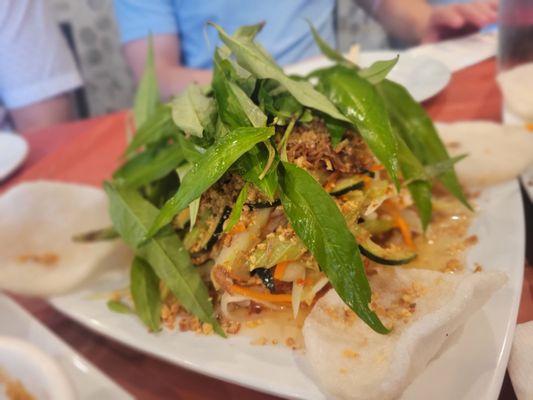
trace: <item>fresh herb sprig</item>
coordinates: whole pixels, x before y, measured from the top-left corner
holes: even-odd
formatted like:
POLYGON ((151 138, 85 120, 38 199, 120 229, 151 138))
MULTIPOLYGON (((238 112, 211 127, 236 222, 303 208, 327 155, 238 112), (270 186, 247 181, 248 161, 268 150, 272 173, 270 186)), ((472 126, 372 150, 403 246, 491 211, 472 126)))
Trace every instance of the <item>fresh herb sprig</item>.
POLYGON ((333 199, 309 173, 288 162, 285 147, 295 126, 320 118, 325 122, 333 144, 338 143, 347 129, 358 131, 398 187, 402 181, 409 188, 425 228, 431 217, 431 187, 434 174, 457 197, 467 204, 453 170, 454 159, 449 158, 427 115, 402 87, 387 80, 386 76, 399 59, 379 61, 364 69, 349 61, 320 38, 315 29, 311 29, 319 48, 337 64, 333 67, 317 71, 308 77, 288 77, 255 39, 262 24, 242 27, 231 37, 217 24, 213 24, 225 46, 215 49, 213 82, 208 88, 192 85, 168 104, 160 104, 152 49, 150 44, 145 69, 135 101, 134 114, 137 130, 126 150, 124 163, 105 186, 110 202, 110 211, 114 229, 137 254, 132 267, 132 294, 137 314, 152 331, 160 328, 159 311, 161 306, 160 283, 170 290, 185 308, 204 322, 211 323, 218 334, 225 335, 215 317, 207 289, 182 242, 168 224, 189 206, 191 229, 198 211, 199 200, 203 193, 228 172, 238 173, 247 182, 237 198, 224 230, 229 231, 238 221, 250 187, 255 186, 272 203, 281 201, 288 219, 300 239, 311 252, 341 298, 376 332, 387 333, 387 329, 369 306, 371 294, 356 241, 333 199), (317 85, 311 84, 311 77, 318 79, 317 85))

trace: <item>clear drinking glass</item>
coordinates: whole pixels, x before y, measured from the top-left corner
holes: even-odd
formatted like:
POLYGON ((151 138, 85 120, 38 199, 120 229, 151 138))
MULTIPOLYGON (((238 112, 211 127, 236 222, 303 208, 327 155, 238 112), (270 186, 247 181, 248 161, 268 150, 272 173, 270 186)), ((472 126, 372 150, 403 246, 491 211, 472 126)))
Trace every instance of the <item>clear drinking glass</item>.
POLYGON ((500 19, 499 34, 499 64, 500 70, 506 70, 523 63, 528 62, 533 62, 533 0, 500 0, 499 19, 500 19))

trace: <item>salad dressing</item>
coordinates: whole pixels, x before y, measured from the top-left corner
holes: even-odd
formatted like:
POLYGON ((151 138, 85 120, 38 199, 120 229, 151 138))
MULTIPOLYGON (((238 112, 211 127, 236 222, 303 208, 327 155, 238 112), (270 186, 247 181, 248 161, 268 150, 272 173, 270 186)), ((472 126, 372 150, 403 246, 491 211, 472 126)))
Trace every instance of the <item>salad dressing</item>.
MULTIPOLYGON (((415 268, 428 269, 446 272, 457 272, 464 269, 465 251, 477 242, 477 237, 468 235, 468 230, 474 214, 463 206, 460 202, 450 196, 440 197, 435 201, 433 219, 425 234, 421 234, 415 237, 414 242, 416 247, 417 257, 407 265, 390 268, 415 268)), ((264 309, 258 314, 251 314, 247 308, 241 308, 232 312, 233 319, 241 323, 241 329, 239 335, 249 337, 252 345, 283 345, 297 349, 304 347, 301 329, 306 318, 312 308, 302 304, 297 319, 294 319, 292 309, 289 305, 281 307, 277 310, 264 309)))
POLYGON ((289 347, 295 349, 299 349, 304 347, 302 332, 303 323, 310 312, 312 307, 301 304, 298 316, 294 318, 291 305, 283 306, 276 310, 264 309, 258 314, 250 314, 248 309, 241 308, 232 312, 233 320, 241 322, 241 328, 238 334, 250 338, 250 343, 254 345, 280 345, 289 347))
POLYGON ((468 230, 473 218, 474 213, 465 208, 460 202, 453 198, 447 196, 445 197, 438 197, 434 204, 434 212, 433 219, 428 228, 425 234, 418 235, 414 240, 416 248, 417 257, 405 266, 408 268, 421 268, 435 270, 445 272, 455 272, 464 269, 465 250, 470 246, 477 242, 477 237, 468 235, 468 230))

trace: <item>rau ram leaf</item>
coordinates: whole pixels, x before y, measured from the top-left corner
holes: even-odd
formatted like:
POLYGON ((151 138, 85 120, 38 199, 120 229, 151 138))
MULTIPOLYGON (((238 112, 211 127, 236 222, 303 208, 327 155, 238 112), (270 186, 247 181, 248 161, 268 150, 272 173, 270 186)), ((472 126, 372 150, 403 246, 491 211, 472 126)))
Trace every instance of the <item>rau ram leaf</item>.
MULTIPOLYGON (((414 100, 407 90, 403 86, 388 80, 383 80, 377 87, 384 101, 392 123, 400 134, 407 145, 415 155, 425 166, 449 160, 449 156, 446 149, 439 136, 430 118, 420 104, 414 100)), ((460 185, 453 167, 441 173, 438 178, 448 190, 468 208, 471 209, 460 185)))
POLYGON ((261 79, 272 79, 277 81, 287 89, 302 105, 318 110, 335 118, 341 120, 347 120, 324 95, 315 90, 309 82, 294 80, 287 76, 282 70, 254 41, 244 38, 235 38, 230 36, 219 26, 213 23, 212 25, 218 30, 221 40, 225 43, 235 56, 240 65, 261 79))
POLYGON ((341 66, 335 66, 320 71, 318 87, 344 114, 357 129, 378 160, 384 165, 392 180, 398 186, 399 161, 396 138, 392 130, 383 101, 373 85, 359 76, 352 69, 341 66))
POLYGON ((128 158, 132 157, 139 148, 150 145, 169 138, 175 138, 178 134, 178 129, 172 120, 171 109, 167 104, 160 104, 147 119, 144 123, 137 128, 136 132, 128 146, 125 152, 125 156, 128 158))
POLYGON ((225 172, 244 154, 250 150, 258 143, 268 139, 275 133, 273 127, 263 128, 244 127, 235 129, 214 143, 193 166, 184 178, 176 194, 169 200, 165 204, 150 228, 147 236, 150 237, 157 233, 161 228, 169 223, 175 215, 188 206, 190 202, 200 197, 203 192, 220 179, 225 172))
POLYGON ((360 77, 364 78, 374 85, 384 80, 389 73, 397 63, 399 59, 399 54, 394 59, 388 60, 383 60, 377 61, 368 67, 360 69, 358 73, 360 77))
POLYGON ((143 124, 154 111, 159 101, 160 96, 155 68, 152 37, 150 35, 144 70, 134 99, 134 108, 133 106, 135 124, 137 129, 143 124))
POLYGON ((139 257, 134 257, 130 272, 130 290, 135 308, 135 312, 149 329, 154 332, 160 330, 161 309, 161 305, 159 285, 159 280, 149 264, 139 257))
POLYGON ((209 298, 208 292, 197 270, 193 265, 187 251, 178 237, 172 232, 162 232, 150 239, 145 240, 149 229, 158 213, 158 209, 145 199, 135 190, 117 187, 109 183, 105 183, 104 187, 110 200, 110 215, 114 226, 126 243, 135 250, 137 256, 147 261, 152 267, 156 274, 172 292, 185 309, 196 316, 202 321, 212 324, 216 332, 223 336, 225 335, 213 315, 213 308, 209 298))
POLYGON ((172 118, 177 127, 184 132, 198 137, 202 137, 205 131, 213 134, 215 129, 216 107, 214 100, 204 95, 198 84, 191 84, 177 97, 173 99, 171 104, 172 110, 172 118))
POLYGON ((281 201, 288 219, 295 232, 311 252, 335 289, 344 302, 364 321, 375 331, 383 334, 388 332, 374 312, 370 309, 371 291, 365 272, 357 244, 347 225, 345 220, 334 200, 308 172, 290 163, 283 163, 279 170, 281 195, 281 201))
POLYGON ((119 185, 133 188, 137 188, 144 185, 161 178, 177 168, 179 164, 185 160, 179 143, 175 143, 159 148, 146 150, 134 156, 118 169, 113 175, 114 181, 119 185))

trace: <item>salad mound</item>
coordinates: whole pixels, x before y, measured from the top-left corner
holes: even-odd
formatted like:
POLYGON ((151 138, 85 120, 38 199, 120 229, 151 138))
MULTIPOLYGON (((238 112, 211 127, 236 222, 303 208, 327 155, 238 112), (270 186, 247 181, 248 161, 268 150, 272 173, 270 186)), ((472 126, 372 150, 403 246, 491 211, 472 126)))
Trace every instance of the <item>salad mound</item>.
POLYGON ((295 318, 302 306, 310 307, 326 289, 332 287, 348 308, 377 333, 390 332, 371 307, 371 290, 367 277, 375 264, 394 266, 408 263, 416 257, 412 221, 404 220, 402 210, 416 208, 422 229, 426 229, 431 219, 431 191, 436 180, 469 208, 452 166, 462 157, 450 158, 425 111, 403 87, 385 78, 398 59, 380 61, 362 69, 329 47, 311 26, 317 45, 333 64, 304 76, 287 76, 255 39, 262 25, 243 26, 231 36, 214 24, 224 45, 215 50, 213 80, 208 87, 192 85, 168 103, 160 103, 151 48, 136 98, 134 112, 136 131, 125 152, 125 162, 105 185, 114 228, 104 231, 107 239, 117 233, 137 254, 132 264, 130 289, 136 313, 153 332, 182 310, 186 315, 179 328, 223 335, 236 332, 230 313, 238 307, 258 311, 291 307, 295 318))

